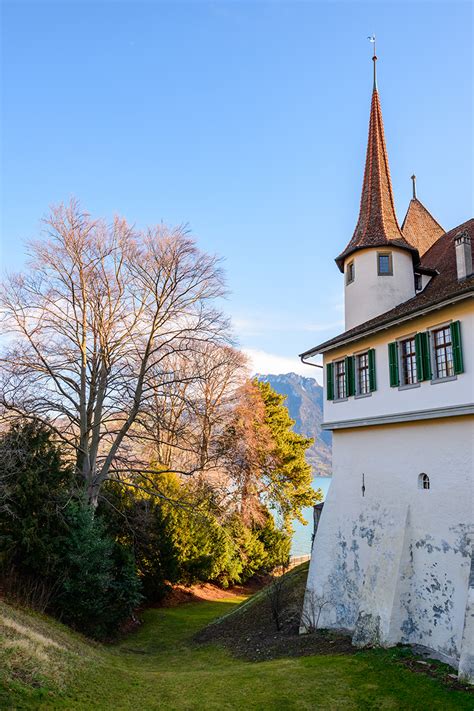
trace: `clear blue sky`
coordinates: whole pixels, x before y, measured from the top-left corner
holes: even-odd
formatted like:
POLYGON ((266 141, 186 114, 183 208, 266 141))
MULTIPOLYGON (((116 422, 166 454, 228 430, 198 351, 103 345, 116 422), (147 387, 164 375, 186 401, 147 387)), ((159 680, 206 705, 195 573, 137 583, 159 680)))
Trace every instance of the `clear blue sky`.
POLYGON ((163 2, 2 2, 2 216, 3 268, 19 270, 24 262, 23 240, 39 234, 41 217, 50 205, 76 195, 91 213, 111 217, 117 212, 141 227, 154 222, 189 223, 202 248, 224 256, 231 293, 227 308, 233 316, 241 346, 268 354, 255 359, 258 369, 276 372, 299 369, 296 354, 342 330, 342 280, 333 260, 351 237, 357 218, 368 125, 372 66, 367 35, 377 33, 379 85, 398 215, 401 222, 411 194, 411 173, 418 175, 418 196, 447 230, 471 217, 473 194, 473 31, 471 2, 163 2))

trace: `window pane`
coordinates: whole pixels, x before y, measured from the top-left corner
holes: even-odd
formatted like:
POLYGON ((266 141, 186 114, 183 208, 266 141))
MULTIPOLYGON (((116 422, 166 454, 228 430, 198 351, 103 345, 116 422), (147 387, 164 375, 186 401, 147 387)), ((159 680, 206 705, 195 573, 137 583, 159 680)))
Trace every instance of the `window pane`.
POLYGON ((365 354, 360 354, 357 358, 357 390, 358 394, 365 394, 369 393, 370 389, 369 382, 369 372, 368 353, 363 353, 365 354))
POLYGON ((355 267, 354 262, 352 262, 347 265, 346 274, 346 283, 348 284, 354 281, 355 275, 355 267))
POLYGON ((336 375, 335 380, 336 399, 346 398, 345 366, 345 361, 340 361, 335 364, 335 371, 336 375))
POLYGON ((436 369, 436 377, 439 378, 449 377, 454 375, 453 353, 451 339, 451 331, 449 327, 445 327, 434 332, 434 345, 436 369))
POLYGON ((383 274, 387 274, 390 273, 390 256, 388 255, 379 255, 379 273, 383 274))
POLYGON ((416 365, 415 339, 411 338, 401 342, 401 357, 402 385, 413 384, 417 382, 416 365))

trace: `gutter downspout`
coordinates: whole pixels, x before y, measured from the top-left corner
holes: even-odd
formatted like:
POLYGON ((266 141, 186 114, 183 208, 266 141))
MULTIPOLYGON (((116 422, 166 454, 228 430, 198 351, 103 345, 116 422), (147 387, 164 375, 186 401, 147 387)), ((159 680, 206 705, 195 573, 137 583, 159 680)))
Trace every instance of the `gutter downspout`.
MULTIPOLYGON (((304 355, 300 355, 300 359, 303 364, 318 368, 323 369, 323 365, 321 364, 311 363, 306 361, 304 355)), ((311 356, 306 356, 309 357, 313 357, 311 356)))

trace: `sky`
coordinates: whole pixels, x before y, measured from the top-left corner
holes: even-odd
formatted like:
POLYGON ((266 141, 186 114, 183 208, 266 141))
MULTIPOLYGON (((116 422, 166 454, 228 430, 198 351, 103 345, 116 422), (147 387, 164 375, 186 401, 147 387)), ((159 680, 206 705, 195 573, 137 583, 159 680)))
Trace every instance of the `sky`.
POLYGON ((300 364, 297 354, 343 331, 343 281, 333 260, 350 239, 357 220, 367 137, 372 76, 370 33, 377 34, 378 80, 398 217, 402 222, 411 194, 411 174, 417 174, 418 197, 447 230, 473 216, 473 3, 442 1, 353 2, 310 1, 124 2, 10 2, 2 0, 1 270, 16 271, 25 268, 25 240, 41 237, 41 219, 52 205, 76 196, 91 214, 109 219, 118 214, 140 227, 160 222, 189 225, 201 249, 223 256, 230 294, 223 308, 232 316, 238 344, 251 356, 255 372, 297 372, 320 379, 319 370, 300 364))

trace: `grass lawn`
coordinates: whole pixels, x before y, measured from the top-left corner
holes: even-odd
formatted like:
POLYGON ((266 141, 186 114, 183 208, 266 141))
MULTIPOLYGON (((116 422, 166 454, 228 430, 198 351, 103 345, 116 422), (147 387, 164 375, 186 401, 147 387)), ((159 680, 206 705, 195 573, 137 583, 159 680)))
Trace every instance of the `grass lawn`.
MULTIPOLYGON (((474 710, 474 694, 449 690, 436 680, 413 672, 398 664, 396 651, 367 651, 348 656, 317 656, 286 658, 258 663, 236 659, 222 648, 210 645, 197 645, 191 639, 193 634, 213 619, 231 610, 238 602, 230 601, 192 603, 173 608, 147 610, 142 628, 111 648, 90 644, 73 635, 68 643, 65 628, 38 617, 36 624, 50 625, 49 636, 68 647, 61 660, 68 670, 61 682, 41 676, 29 683, 14 674, 4 678, 4 687, 0 694, 0 709, 134 710, 161 709, 168 711, 181 710, 224 710, 349 709, 392 709, 425 711, 474 710)), ((22 646, 20 636, 22 626, 18 624, 17 640, 20 654, 22 646)), ((14 636, 7 647, 14 654, 14 636)), ((53 657, 58 655, 58 647, 53 646, 53 657)))

